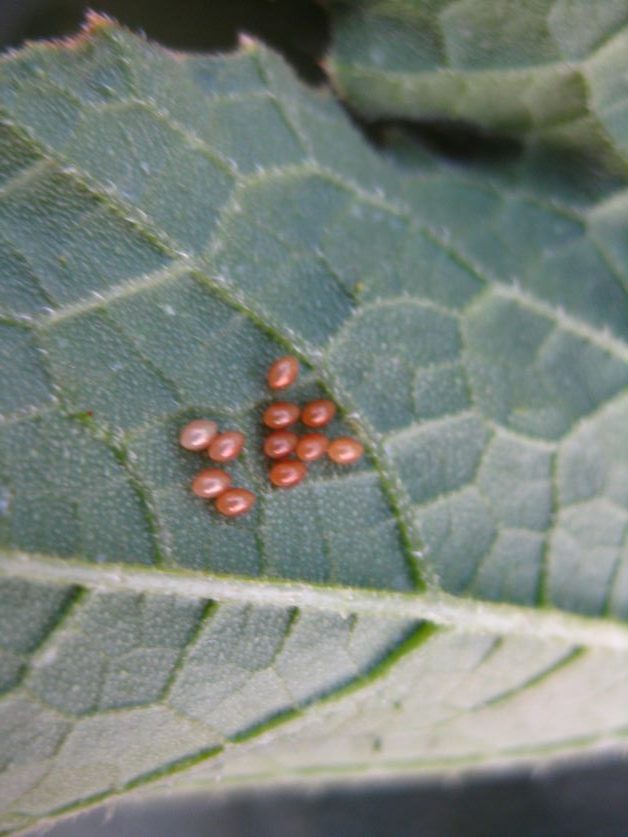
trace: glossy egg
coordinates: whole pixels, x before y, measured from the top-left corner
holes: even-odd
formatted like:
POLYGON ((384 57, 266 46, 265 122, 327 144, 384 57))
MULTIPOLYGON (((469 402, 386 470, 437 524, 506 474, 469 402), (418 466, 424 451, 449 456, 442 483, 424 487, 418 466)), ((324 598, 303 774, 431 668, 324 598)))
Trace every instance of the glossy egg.
POLYGON ((192 483, 192 489, 193 493, 202 498, 208 499, 217 497, 230 487, 231 483, 231 478, 229 474, 219 469, 205 469, 196 476, 192 483))
POLYGON ((363 446, 357 439, 349 437, 340 437, 330 442, 327 452, 328 457, 337 464, 342 465, 351 465, 358 461, 362 456, 364 452, 363 446))
POLYGON ((297 445, 298 439, 297 435, 290 431, 281 430, 275 431, 269 434, 264 441, 263 449, 266 456, 272 459, 280 459, 285 457, 292 453, 297 445))
POLYGON ((208 454, 211 459, 218 462, 227 462, 237 458, 244 446, 245 440, 244 434, 238 431, 227 431, 216 436, 211 443, 208 450, 208 454))
POLYGON ((316 428, 322 427, 329 423, 334 417, 336 413, 336 407, 334 403, 327 399, 321 399, 307 403, 301 412, 301 419, 302 423, 309 427, 316 428))
POLYGON ((204 419, 198 419, 190 422, 183 427, 180 433, 179 438, 180 445, 187 450, 196 452, 206 450, 219 431, 216 422, 204 419))
POLYGON ((307 467, 303 462, 296 460, 277 462, 269 471, 269 478, 272 484, 279 488, 290 488, 296 485, 303 480, 307 473, 307 467))
POLYGON ((256 501, 255 495, 247 489, 243 488, 229 488, 217 497, 215 504, 216 510, 223 515, 229 517, 234 517, 242 515, 248 512, 254 505, 256 501))
POLYGON ((296 381, 299 373, 299 363, 295 356, 287 355, 275 360, 267 372, 267 380, 268 384, 271 389, 283 389, 288 387, 296 381))
POLYGON ((302 436, 298 441, 296 445, 296 454, 298 458, 305 462, 315 461, 323 457, 329 445, 329 441, 327 437, 322 434, 314 433, 302 436))
POLYGON ((300 411, 298 406, 292 403, 286 402, 273 402, 265 411, 262 418, 264 424, 271 429, 284 429, 292 425, 298 420, 300 411))

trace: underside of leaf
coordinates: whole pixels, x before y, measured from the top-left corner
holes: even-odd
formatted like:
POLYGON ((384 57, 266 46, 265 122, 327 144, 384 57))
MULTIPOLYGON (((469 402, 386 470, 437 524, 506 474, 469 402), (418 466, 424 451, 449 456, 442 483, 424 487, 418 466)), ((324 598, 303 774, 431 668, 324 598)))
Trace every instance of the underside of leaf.
POLYGON ((219 775, 233 782, 461 766, 616 742, 625 728, 628 492, 628 323, 624 181, 617 169, 560 170, 552 148, 534 147, 515 165, 484 171, 464 170, 396 148, 386 155, 373 151, 330 96, 303 87, 278 57, 252 41, 230 56, 173 55, 93 15, 88 32, 66 44, 32 46, 0 62, 0 416, 0 792, 7 830, 140 786, 206 785, 219 775), (359 435, 368 452, 361 466, 343 472, 323 463, 290 493, 270 490, 261 453, 260 416, 270 397, 264 383, 269 363, 289 350, 304 368, 294 398, 333 397, 340 411, 331 433, 359 435), (176 444, 183 423, 199 415, 245 432, 249 443, 233 475, 259 495, 252 515, 222 521, 188 490, 200 460, 176 444))

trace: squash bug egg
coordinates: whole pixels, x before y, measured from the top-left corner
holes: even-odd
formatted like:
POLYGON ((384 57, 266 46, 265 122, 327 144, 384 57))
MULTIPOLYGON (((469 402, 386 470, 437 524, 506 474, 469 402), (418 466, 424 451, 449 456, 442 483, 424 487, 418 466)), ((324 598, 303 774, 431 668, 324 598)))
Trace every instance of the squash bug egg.
POLYGON ((283 389, 288 387, 296 381, 299 373, 299 365, 298 361, 294 356, 286 355, 273 362, 267 374, 267 380, 268 384, 271 389, 283 389))
POLYGON ((297 445, 298 438, 295 433, 288 431, 276 431, 269 434, 264 441, 263 449, 266 456, 272 459, 280 459, 285 457, 292 453, 297 445))
POLYGON ((205 469, 196 476, 192 483, 192 489, 193 493, 202 498, 208 499, 217 497, 230 487, 231 483, 231 477, 226 472, 219 469, 205 469))
POLYGON ((247 489, 243 488, 229 488, 217 497, 215 504, 217 510, 223 515, 229 517, 233 517, 243 515, 252 508, 256 501, 255 495, 247 489))
POLYGON ((190 422, 181 430, 179 438, 180 445, 187 450, 196 452, 201 451, 207 448, 218 433, 218 428, 216 422, 203 419, 198 419, 190 422))
POLYGON ((264 424, 271 429, 284 429, 295 423, 299 417, 300 410, 297 405, 287 402, 275 402, 268 407, 265 411, 262 419, 264 424))
POLYGON ((227 431, 220 434, 214 438, 209 447, 208 454, 211 459, 218 462, 227 462, 237 458, 243 448, 245 441, 245 435, 238 431, 227 431))
POLYGON ((332 420, 336 412, 336 407, 334 403, 327 399, 322 399, 310 402, 303 408, 301 419, 302 423, 309 427, 318 428, 326 425, 332 420))
POLYGON ((329 445, 329 440, 323 434, 313 433, 302 436, 299 440, 296 446, 296 454, 298 458, 305 462, 315 461, 323 457, 329 445))
POLYGON ((277 462, 269 471, 269 478, 272 484, 279 488, 290 488, 296 485, 303 480, 307 472, 307 467, 303 462, 296 460, 277 462))
POLYGON ((328 457, 337 464, 342 465, 351 465, 358 461, 362 456, 364 452, 363 445, 356 439, 349 437, 339 437, 331 442, 327 450, 328 457))

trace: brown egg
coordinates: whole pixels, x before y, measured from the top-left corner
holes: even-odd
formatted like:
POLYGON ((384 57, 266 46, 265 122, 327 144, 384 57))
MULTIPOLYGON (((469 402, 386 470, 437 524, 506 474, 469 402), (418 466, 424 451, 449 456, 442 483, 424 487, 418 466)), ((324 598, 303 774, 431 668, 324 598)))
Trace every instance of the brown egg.
POLYGON ((321 399, 307 403, 302 411, 301 418, 302 423, 309 427, 316 428, 322 427, 329 423, 335 415, 336 411, 336 407, 334 403, 327 399, 321 399))
POLYGON ((363 446, 357 439, 349 437, 340 437, 330 442, 327 452, 328 457, 337 464, 344 465, 351 465, 358 461, 362 456, 364 452, 363 446))
POLYGON ((243 488, 229 488, 217 497, 215 504, 217 511, 226 516, 231 517, 242 515, 249 511, 254 505, 256 501, 255 495, 247 489, 243 488))
POLYGON ((300 411, 298 406, 292 403, 286 402, 273 402, 265 411, 262 418, 264 424, 271 429, 284 429, 295 423, 299 416, 300 411))
POLYGON ((231 486, 231 478, 229 474, 219 469, 205 469, 196 476, 192 483, 192 491, 198 496, 202 498, 213 498, 218 496, 231 486))
POLYGON ((268 384, 271 389, 283 389, 288 387, 296 381, 299 373, 299 363, 295 356, 286 355, 273 362, 267 374, 267 380, 268 384))
POLYGON ((266 456, 272 459, 281 459, 293 452, 297 444, 298 438, 295 433, 288 431, 274 431, 268 435, 264 441, 263 449, 266 456))
POLYGON ((190 422, 183 427, 180 433, 179 440, 181 446, 187 450, 196 452, 204 450, 207 448, 218 433, 218 428, 216 422, 204 419, 198 419, 190 422))
POLYGON ((296 460, 281 461, 272 466, 269 472, 269 479, 276 487, 283 488, 290 488, 296 485, 303 480, 307 473, 307 467, 303 462, 296 460))
POLYGON ((309 462, 317 460, 324 456, 329 444, 328 438, 322 434, 315 433, 302 436, 299 440, 296 446, 296 454, 298 458, 305 462, 309 462))
POLYGON ((227 431, 216 436, 209 446, 208 454, 211 459, 218 462, 227 462, 237 458, 243 448, 245 442, 245 438, 244 434, 238 431, 227 431))

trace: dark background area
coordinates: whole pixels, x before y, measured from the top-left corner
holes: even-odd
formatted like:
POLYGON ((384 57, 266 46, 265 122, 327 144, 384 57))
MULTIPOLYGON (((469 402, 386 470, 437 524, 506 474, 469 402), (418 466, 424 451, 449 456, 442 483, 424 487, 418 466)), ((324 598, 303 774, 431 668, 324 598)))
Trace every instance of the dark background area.
POLYGON ((45 831, 46 837, 557 837, 624 837, 628 832, 626 805, 628 763, 616 760, 607 763, 590 761, 547 773, 521 771, 457 781, 404 781, 379 785, 367 781, 323 791, 251 789, 222 796, 194 796, 139 802, 128 801, 100 807, 45 831))
MULTIPOLYGON (((405 781, 394 784, 354 783, 316 792, 292 789, 239 791, 229 794, 111 803, 36 833, 58 837, 322 837, 534 837, 628 837, 628 760, 616 759, 578 761, 538 772, 524 770, 450 781, 405 781)), ((24 40, 60 36, 77 31, 87 7, 102 11, 167 46, 196 51, 228 50, 236 46, 238 31, 255 35, 284 54, 304 79, 315 84, 325 83, 319 63, 328 43, 329 27, 323 7, 310 0, 99 0, 0 0, 0 50, 21 45, 24 40)), ((447 151, 462 158, 468 157, 478 139, 456 130, 443 140, 447 151)), ((452 130, 440 126, 410 126, 424 137, 452 130)))

